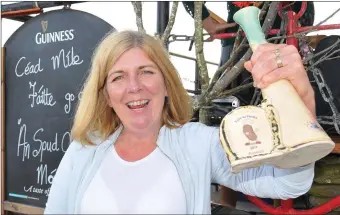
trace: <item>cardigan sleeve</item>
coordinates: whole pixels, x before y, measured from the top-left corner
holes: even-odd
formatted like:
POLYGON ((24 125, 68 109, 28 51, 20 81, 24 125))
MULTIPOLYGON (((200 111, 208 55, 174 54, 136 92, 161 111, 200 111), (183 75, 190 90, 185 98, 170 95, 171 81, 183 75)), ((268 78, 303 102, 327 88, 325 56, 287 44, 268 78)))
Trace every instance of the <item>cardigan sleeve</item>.
POLYGON ((246 169, 236 174, 231 172, 231 167, 226 155, 220 142, 218 130, 217 128, 211 136, 211 154, 212 170, 211 174, 212 178, 212 182, 220 184, 245 194, 262 198, 283 199, 295 198, 304 194, 309 190, 312 185, 314 174, 314 167, 315 163, 312 163, 303 167, 284 169, 277 168, 269 165, 264 165, 260 167, 246 169))
POLYGON ((68 210, 68 201, 69 187, 71 179, 69 177, 73 168, 73 161, 72 163, 74 153, 77 149, 81 147, 79 143, 75 141, 73 141, 68 148, 65 153, 60 163, 53 179, 52 186, 51 186, 48 198, 44 212, 44 214, 66 214, 68 210))

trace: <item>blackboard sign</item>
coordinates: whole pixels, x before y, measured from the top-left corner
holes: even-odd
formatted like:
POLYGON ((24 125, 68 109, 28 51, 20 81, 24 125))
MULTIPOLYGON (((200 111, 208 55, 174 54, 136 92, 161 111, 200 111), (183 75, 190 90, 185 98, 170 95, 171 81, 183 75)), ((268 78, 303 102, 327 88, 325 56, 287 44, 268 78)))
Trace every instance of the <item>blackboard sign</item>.
POLYGON ((81 95, 81 89, 90 67, 92 55, 96 46, 107 33, 115 29, 105 21, 88 13, 71 9, 62 9, 45 13, 29 20, 12 35, 5 45, 5 162, 5 200, 11 202, 44 208, 46 203, 52 180, 60 161, 69 145, 70 141, 70 131, 77 101, 81 95))

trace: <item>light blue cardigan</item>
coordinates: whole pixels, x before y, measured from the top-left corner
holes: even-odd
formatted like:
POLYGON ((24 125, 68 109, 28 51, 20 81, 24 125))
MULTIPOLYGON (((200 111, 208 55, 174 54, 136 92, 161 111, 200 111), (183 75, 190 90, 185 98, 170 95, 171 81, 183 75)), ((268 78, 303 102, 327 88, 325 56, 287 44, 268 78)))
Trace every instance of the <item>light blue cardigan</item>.
MULTIPOLYGON (((175 129, 170 129, 164 126, 161 128, 157 142, 159 148, 172 160, 176 167, 180 176, 186 196, 187 214, 211 214, 210 202, 211 200, 210 193, 210 185, 212 182, 221 184, 246 194, 266 198, 280 199, 295 198, 307 192, 311 187, 314 175, 314 163, 303 167, 285 170, 267 166, 245 170, 237 174, 230 173, 230 166, 219 140, 218 128, 210 127, 200 123, 192 122, 186 124, 179 128, 175 129)), ((121 127, 106 140, 94 139, 96 146, 84 146, 74 140, 69 147, 62 160, 55 176, 51 188, 45 210, 45 214, 52 214, 79 213, 82 197, 106 153, 113 149, 113 145, 122 129, 121 127)))

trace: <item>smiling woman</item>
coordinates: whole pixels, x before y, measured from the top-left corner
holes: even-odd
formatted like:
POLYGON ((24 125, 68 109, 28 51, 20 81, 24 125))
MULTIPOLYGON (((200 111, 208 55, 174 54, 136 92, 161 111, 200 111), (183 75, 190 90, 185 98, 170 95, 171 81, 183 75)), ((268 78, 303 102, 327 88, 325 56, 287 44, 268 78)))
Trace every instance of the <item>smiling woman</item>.
MULTIPOLYGON (((45 214, 68 213, 95 213, 146 214, 154 213, 161 214, 211 214, 210 184, 217 183, 249 195, 277 199, 295 198, 307 192, 313 181, 314 163, 302 167, 287 169, 280 169, 269 165, 248 169, 236 174, 231 172, 230 164, 221 145, 218 128, 208 126, 195 122, 189 122, 192 116, 191 99, 182 85, 178 74, 161 42, 149 35, 133 31, 123 31, 107 35, 97 48, 92 59, 92 65, 76 114, 72 134, 73 141, 64 156, 54 178, 45 210, 45 214)), ((245 65, 257 79, 270 75, 277 79, 301 77, 302 81, 306 81, 305 71, 296 50, 286 51, 287 47, 282 45, 261 45, 254 58, 245 65), (294 68, 301 68, 294 71, 293 77, 288 73, 284 75, 276 76, 278 69, 270 67, 276 48, 286 55, 284 59, 292 63, 285 66, 289 72, 294 68), (269 65, 263 67, 257 65, 269 65)), ((307 91, 313 88, 307 86, 307 91)), ((294 87, 300 86, 298 82, 294 87)))
MULTIPOLYGON (((124 128, 133 129, 126 120, 137 120, 145 114, 136 114, 143 109, 131 111, 131 102, 139 101, 145 99, 150 101, 147 105, 148 117, 162 113, 159 117, 163 119, 160 124, 158 119, 153 119, 157 123, 156 127, 166 124, 169 127, 173 127, 175 123, 183 124, 190 120, 192 112, 190 104, 190 98, 187 94, 176 71, 175 67, 171 64, 167 53, 160 44, 150 36, 144 36, 135 32, 125 31, 118 35, 112 34, 107 37, 98 48, 93 58, 92 71, 85 86, 72 131, 73 138, 82 142, 91 143, 88 136, 88 132, 98 131, 103 135, 102 138, 106 138, 116 130, 123 120, 124 128), (164 103, 166 99, 168 103, 164 103), (127 117, 120 116, 122 114, 127 117)), ((145 132, 148 133, 145 129, 141 134, 145 132)))

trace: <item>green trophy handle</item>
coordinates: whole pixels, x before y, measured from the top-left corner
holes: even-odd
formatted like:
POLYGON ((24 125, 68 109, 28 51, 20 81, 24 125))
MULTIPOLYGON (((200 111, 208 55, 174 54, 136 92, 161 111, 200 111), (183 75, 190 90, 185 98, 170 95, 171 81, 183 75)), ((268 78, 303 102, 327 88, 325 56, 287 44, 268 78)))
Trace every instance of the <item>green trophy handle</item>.
MULTIPOLYGON (((256 7, 252 6, 248 6, 239 10, 239 11, 235 13, 233 17, 235 22, 239 24, 245 33, 249 44, 254 53, 259 45, 267 43, 266 39, 259 21, 260 9, 256 7)), ((261 89, 264 98, 271 102, 278 103, 278 100, 282 100, 283 96, 284 97, 288 95, 281 95, 283 91, 289 90, 287 91, 293 92, 293 97, 298 97, 297 93, 296 93, 294 88, 288 80, 281 80, 272 84, 265 88, 261 89)))
POLYGON ((248 40, 250 46, 253 52, 255 51, 258 45, 267 43, 266 39, 259 21, 260 9, 256 7, 252 6, 248 6, 248 7, 242 9, 235 13, 233 17, 234 21, 239 24, 245 33, 246 36, 248 40))

